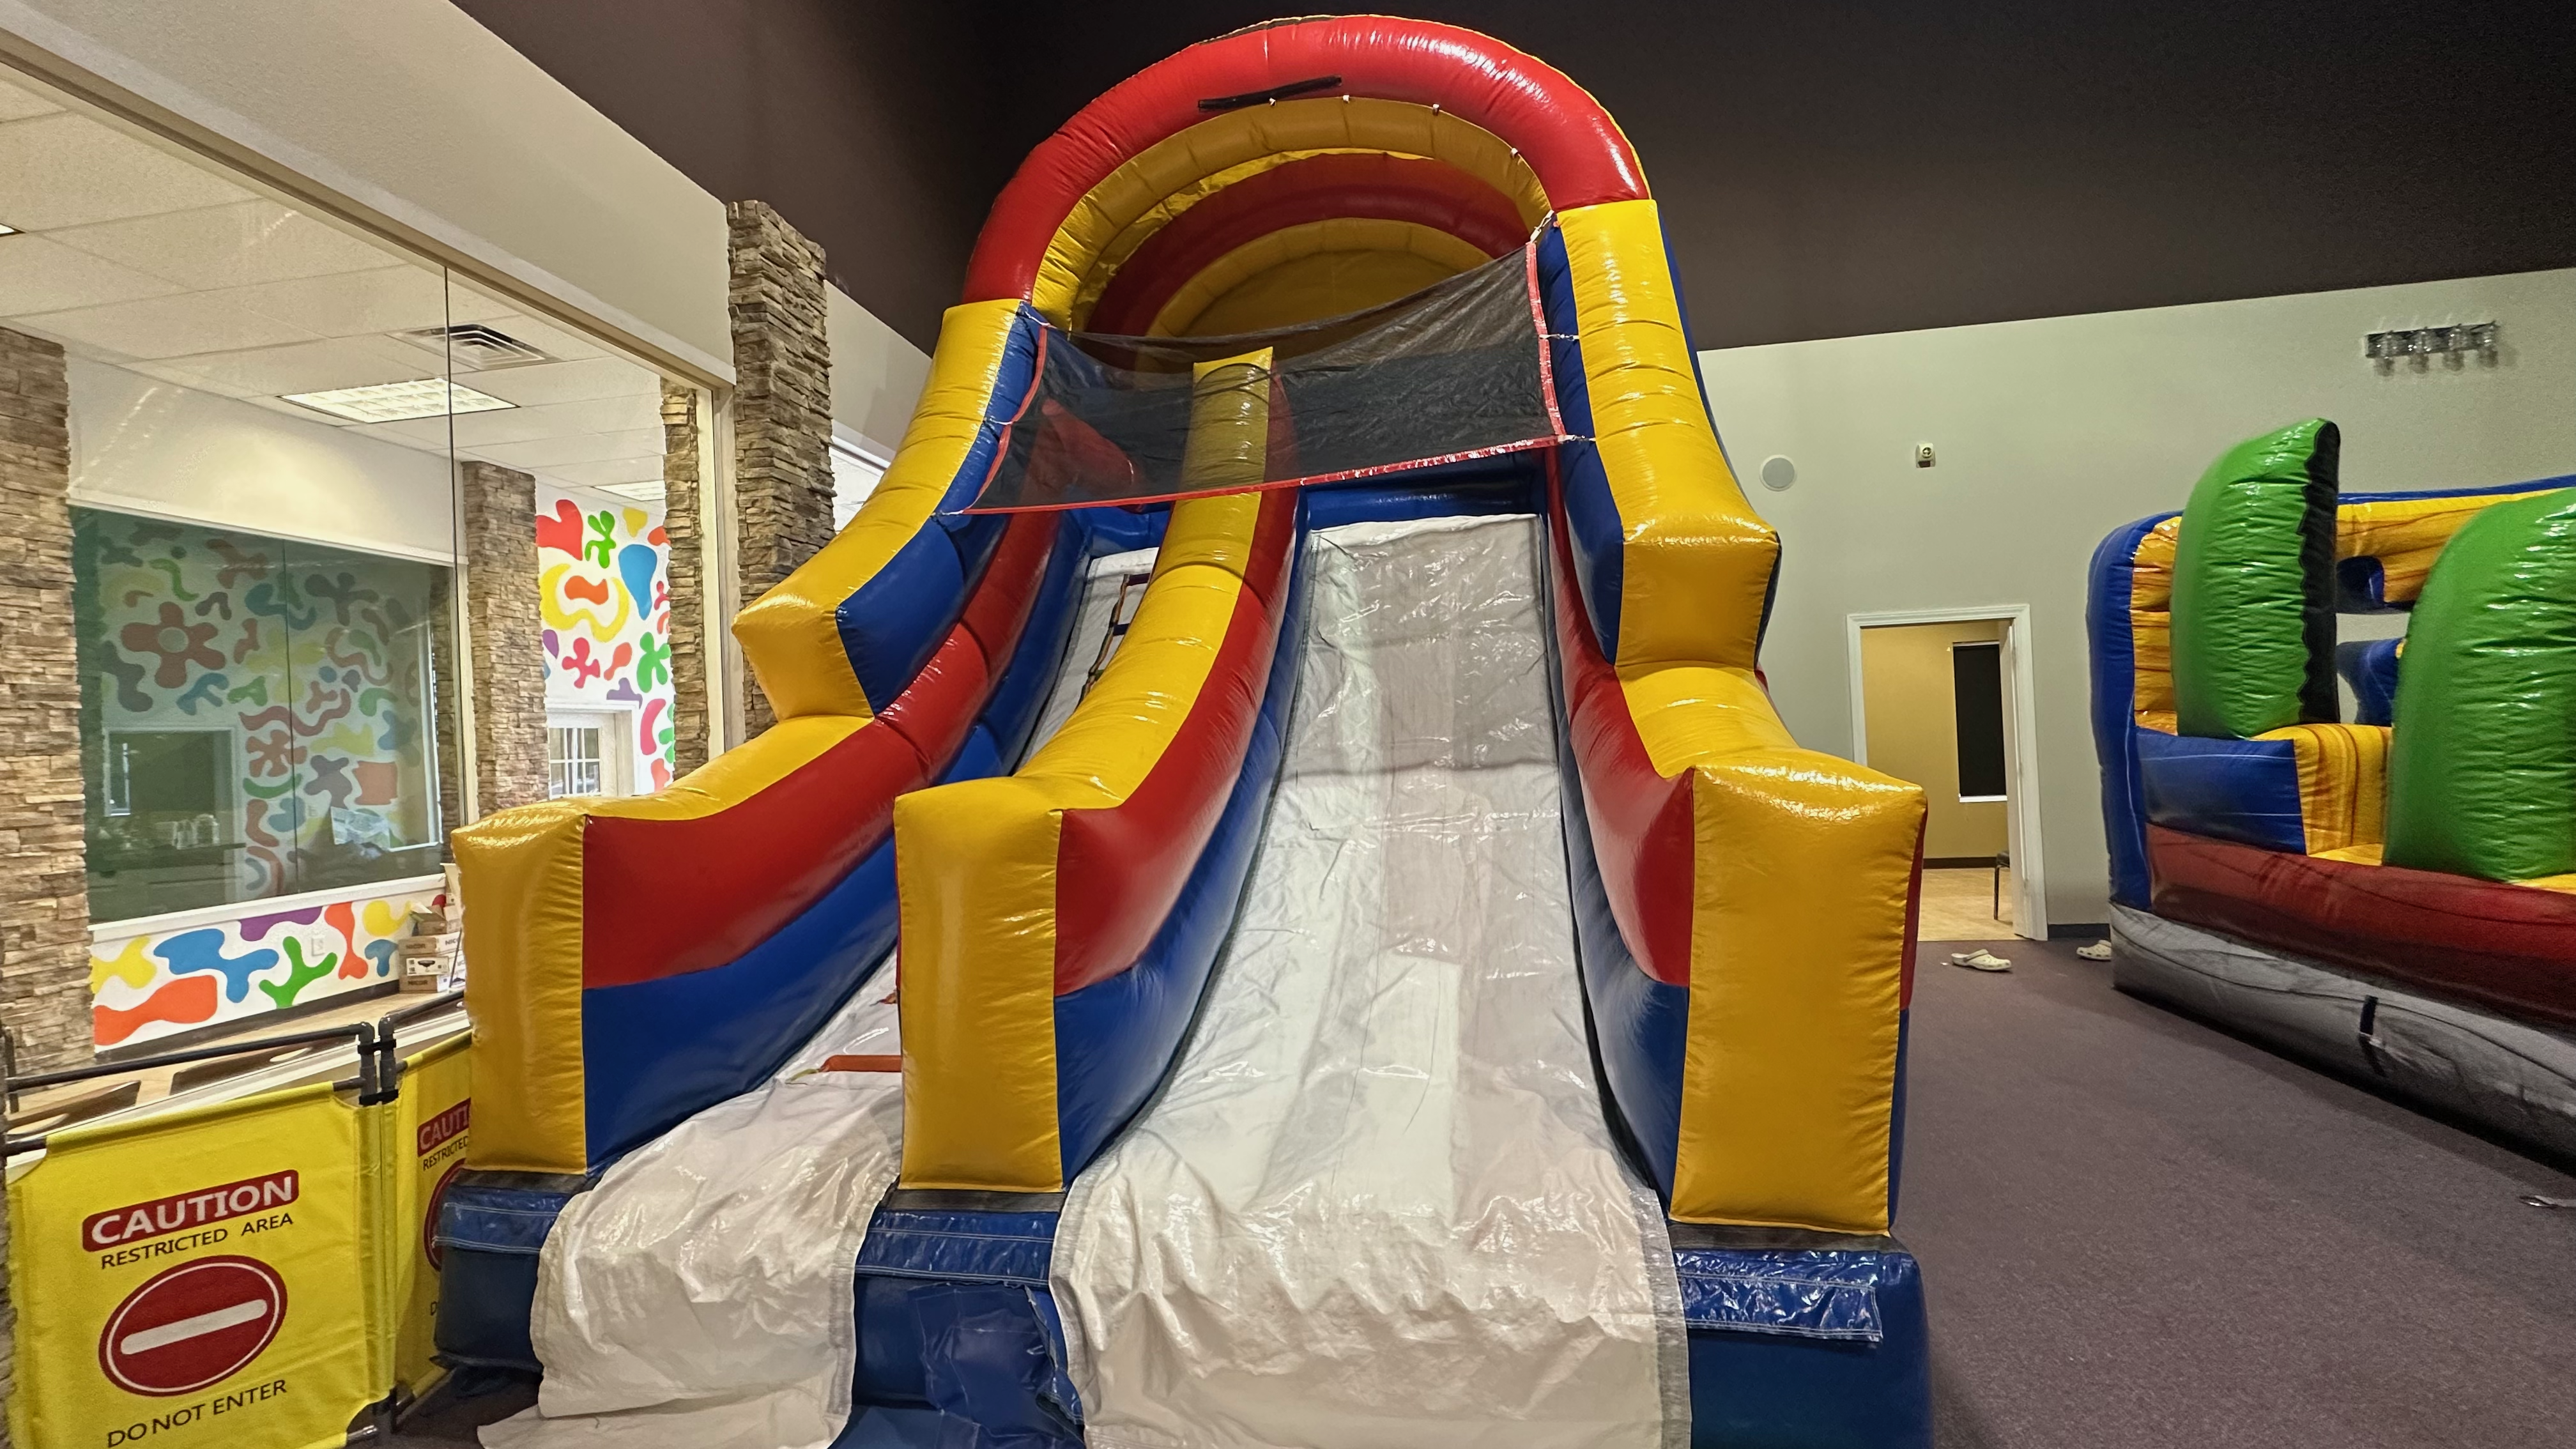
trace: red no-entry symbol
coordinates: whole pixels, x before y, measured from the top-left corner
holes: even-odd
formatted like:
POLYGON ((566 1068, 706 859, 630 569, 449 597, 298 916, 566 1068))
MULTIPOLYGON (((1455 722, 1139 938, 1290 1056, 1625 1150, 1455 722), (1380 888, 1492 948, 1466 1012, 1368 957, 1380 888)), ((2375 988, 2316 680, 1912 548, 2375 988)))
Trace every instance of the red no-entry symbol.
POLYGON ((156 1275, 131 1293, 109 1316, 99 1342, 101 1368, 111 1381, 133 1393, 152 1396, 180 1395, 209 1387, 245 1367, 267 1347, 281 1327, 287 1301, 284 1282, 268 1264, 247 1257, 219 1256, 192 1261, 156 1275))
POLYGON ((443 1254, 437 1239, 440 1218, 444 1202, 452 1185, 464 1169, 465 1163, 461 1159, 449 1167, 434 1187, 426 1209, 422 1232, 422 1245, 424 1254, 433 1271, 443 1267, 443 1254))

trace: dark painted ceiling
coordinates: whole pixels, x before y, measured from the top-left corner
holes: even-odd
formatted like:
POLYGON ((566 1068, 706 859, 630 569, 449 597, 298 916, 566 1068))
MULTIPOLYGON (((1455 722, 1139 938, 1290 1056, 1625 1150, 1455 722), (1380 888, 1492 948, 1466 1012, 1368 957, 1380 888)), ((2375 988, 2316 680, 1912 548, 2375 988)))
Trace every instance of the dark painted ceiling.
MULTIPOLYGON (((1665 210, 1702 346, 1728 346, 2576 265, 2576 6, 2479 3, 2106 4, 2099 0, 1776 0, 1771 5, 1665 0, 1408 1, 1405 13, 1479 27, 1545 58, 1594 91, 1630 133, 1665 210)), ((986 206, 1024 152, 1095 93, 1179 46, 1277 13, 1281 7, 1221 0, 1036 5, 975 0, 950 5, 821 0, 458 0, 463 7, 719 196, 768 200, 825 246, 844 290, 927 347, 986 206)))

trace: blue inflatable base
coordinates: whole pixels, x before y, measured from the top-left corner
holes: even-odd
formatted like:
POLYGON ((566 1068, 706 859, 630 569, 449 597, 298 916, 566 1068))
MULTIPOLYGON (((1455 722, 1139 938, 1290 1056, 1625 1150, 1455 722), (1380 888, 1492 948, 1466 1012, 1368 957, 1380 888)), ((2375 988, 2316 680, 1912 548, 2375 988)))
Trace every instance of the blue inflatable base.
POLYGON ((1682 1249, 1675 1252, 1685 1298, 1693 1449, 1929 1449, 1933 1442, 1926 1306, 1916 1260, 1902 1251, 1743 1252, 1682 1249))
POLYGON ((443 1199, 434 1239, 439 1251, 440 1290, 432 1338, 437 1359, 449 1368, 487 1368, 542 1372, 529 1336, 541 1248, 566 1202, 589 1185, 586 1181, 515 1173, 471 1172, 459 1176, 443 1199))
MULTIPOLYGON (((1046 1279, 1058 1217, 1054 1211, 927 1210, 894 1206, 900 1193, 877 1211, 857 1268, 854 1292, 859 1359, 853 1383, 853 1415, 832 1449, 1075 1449, 1083 1443, 1081 1402, 1069 1374, 1061 1320, 1046 1279)), ((1675 1249, 1686 1323, 1692 1449, 1929 1449, 1932 1443, 1927 1316, 1917 1262, 1894 1245, 1857 1249, 1675 1249)))

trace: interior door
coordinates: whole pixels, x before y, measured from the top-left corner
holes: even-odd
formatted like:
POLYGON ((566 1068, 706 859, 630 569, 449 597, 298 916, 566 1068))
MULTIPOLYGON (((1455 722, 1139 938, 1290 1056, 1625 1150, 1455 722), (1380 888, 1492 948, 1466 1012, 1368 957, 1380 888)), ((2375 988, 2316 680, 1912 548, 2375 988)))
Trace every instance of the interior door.
POLYGON ((2043 881, 2036 853, 2035 831, 2025 831, 2026 818, 2035 827, 2037 799, 2023 751, 2031 745, 2023 739, 2020 667, 2021 642, 2017 622, 2007 620, 2001 634, 2000 682, 2003 693, 2002 707, 2009 800, 2006 814, 2007 846, 2013 869, 2014 929, 2019 937, 2045 940, 2048 934, 2043 881))

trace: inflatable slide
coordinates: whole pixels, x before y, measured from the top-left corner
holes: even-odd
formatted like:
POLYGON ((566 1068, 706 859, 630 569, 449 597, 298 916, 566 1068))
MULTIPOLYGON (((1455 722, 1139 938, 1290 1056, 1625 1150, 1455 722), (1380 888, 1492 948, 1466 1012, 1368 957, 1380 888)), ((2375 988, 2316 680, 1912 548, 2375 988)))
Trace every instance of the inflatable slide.
POLYGON ((2113 868, 2115 976, 2121 986, 2229 1024, 2293 1053, 2560 1155, 2576 1154, 2576 731, 2576 477, 2448 491, 2343 493, 2336 425, 2314 418, 2245 442, 2213 463, 2181 510, 2115 531, 2092 558, 2089 607, 2095 731, 2113 868), (2405 613, 2403 637, 2338 642, 2338 617, 2405 613), (2354 699, 2347 722, 2337 674, 2354 699))
POLYGON ((472 1169, 445 1197, 440 1346, 450 1364, 544 1371, 538 1408, 485 1433, 493 1445, 1928 1446, 1927 1315, 1915 1262, 1894 1237, 1921 791, 1792 742, 1755 671, 1779 546, 1740 492, 1708 417, 1656 205, 1629 144, 1591 96, 1542 62, 1463 29, 1369 16, 1280 21, 1191 47, 1109 91, 1032 154, 994 205, 908 435, 877 493, 834 541, 733 625, 779 723, 654 796, 528 806, 459 831, 478 1048, 472 1169))

